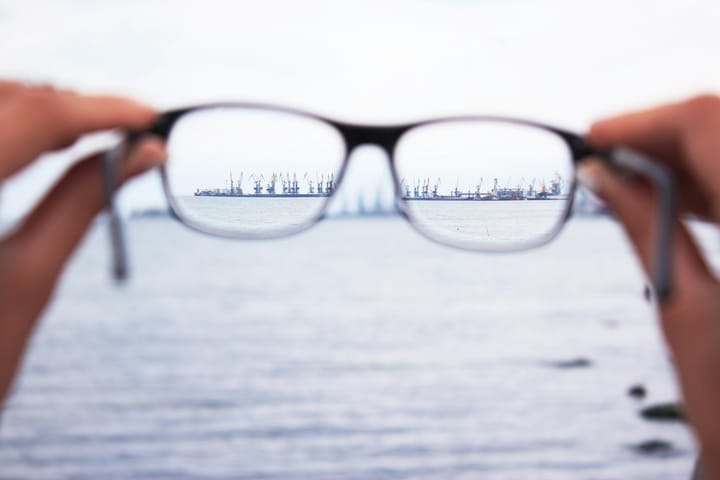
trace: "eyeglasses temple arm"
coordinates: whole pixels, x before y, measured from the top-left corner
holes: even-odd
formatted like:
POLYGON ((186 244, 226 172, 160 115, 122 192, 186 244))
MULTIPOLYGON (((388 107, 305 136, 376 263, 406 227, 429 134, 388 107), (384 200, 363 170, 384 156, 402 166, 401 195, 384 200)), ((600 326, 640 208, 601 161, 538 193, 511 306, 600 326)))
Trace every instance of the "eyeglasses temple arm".
POLYGON ((611 165, 622 170, 640 174, 652 182, 659 196, 659 216, 656 226, 654 256, 651 275, 651 280, 659 302, 666 302, 672 294, 672 255, 676 194, 676 188, 674 178, 667 167, 634 150, 623 147, 619 147, 606 152, 603 156, 611 165))
POLYGON ((109 226, 112 254, 112 275, 118 283, 123 283, 129 275, 127 247, 125 239, 122 219, 116 205, 116 193, 120 183, 118 177, 120 165, 127 151, 141 139, 146 136, 156 136, 164 140, 168 137, 170 129, 175 121, 182 115, 183 111, 160 114, 149 128, 140 130, 132 130, 125 132, 125 139, 116 146, 105 153, 101 159, 102 172, 105 195, 106 210, 109 216, 109 226))
POLYGON ((106 210, 108 214, 108 223, 111 243, 112 255, 112 275, 118 283, 122 283, 127 279, 128 273, 128 259, 126 242, 124 236, 124 230, 122 220, 116 204, 116 194, 119 184, 118 175, 120 164, 124 156, 127 146, 126 142, 122 142, 115 147, 106 152, 101 158, 101 164, 105 196, 106 210))

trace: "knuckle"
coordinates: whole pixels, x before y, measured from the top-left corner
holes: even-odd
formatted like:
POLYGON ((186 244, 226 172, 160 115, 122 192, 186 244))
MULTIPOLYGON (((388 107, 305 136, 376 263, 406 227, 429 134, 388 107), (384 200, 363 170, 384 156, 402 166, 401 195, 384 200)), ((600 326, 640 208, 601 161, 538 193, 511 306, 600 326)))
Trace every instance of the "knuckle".
POLYGON ((0 89, 2 89, 3 96, 5 96, 10 99, 14 98, 19 95, 26 90, 26 87, 22 84, 18 82, 0 82, 0 89))
POLYGON ((58 108, 57 96, 52 91, 38 90, 34 89, 32 90, 26 90, 21 101, 23 107, 31 112, 44 115, 54 115, 58 108))
POLYGON ((65 137, 66 116, 64 110, 65 108, 61 98, 55 90, 47 89, 26 89, 18 100, 18 110, 22 117, 30 119, 37 129, 43 131, 48 138, 53 139, 53 144, 58 145, 62 145, 68 141, 65 137))
POLYGON ((587 134, 588 138, 592 141, 596 143, 603 143, 606 135, 606 130, 604 122, 600 121, 601 122, 594 122, 590 127, 587 134))

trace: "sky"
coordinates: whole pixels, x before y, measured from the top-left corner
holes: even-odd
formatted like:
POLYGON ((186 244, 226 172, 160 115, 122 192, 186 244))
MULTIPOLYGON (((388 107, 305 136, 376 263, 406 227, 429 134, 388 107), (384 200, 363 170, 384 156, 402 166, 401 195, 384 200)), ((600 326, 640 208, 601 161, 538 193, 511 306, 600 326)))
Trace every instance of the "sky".
MULTIPOLYGON (((52 83, 82 91, 130 95, 164 109, 203 101, 244 100, 285 104, 348 121, 389 123, 451 114, 496 114, 528 118, 583 132, 596 118, 707 92, 720 92, 720 3, 715 0, 658 1, 498 0, 227 1, 89 0, 0 0, 0 77, 52 83)), ((100 141, 90 139, 65 154, 49 156, 4 185, 0 194, 0 217, 15 216, 25 211, 69 164, 100 141)), ((137 181, 124 193, 123 202, 131 208, 157 203, 162 197, 155 174, 137 181)), ((367 171, 355 175, 366 185, 385 168, 383 161, 372 161, 367 171)), ((379 158, 383 153, 370 149, 357 154, 379 158)))

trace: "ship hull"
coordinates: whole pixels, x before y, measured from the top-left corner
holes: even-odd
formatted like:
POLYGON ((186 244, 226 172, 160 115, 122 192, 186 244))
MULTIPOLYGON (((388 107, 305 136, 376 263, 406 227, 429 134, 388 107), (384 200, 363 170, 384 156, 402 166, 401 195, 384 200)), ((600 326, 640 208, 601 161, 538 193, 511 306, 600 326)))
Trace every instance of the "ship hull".
POLYGON ((330 196, 327 194, 227 194, 221 193, 215 194, 195 193, 194 196, 199 197, 223 197, 246 198, 326 198, 330 196))
POLYGON ((547 196, 545 197, 510 198, 484 197, 479 198, 475 197, 403 197, 403 200, 410 201, 486 201, 490 202, 501 201, 536 201, 559 200, 563 200, 567 197, 553 196, 547 196))

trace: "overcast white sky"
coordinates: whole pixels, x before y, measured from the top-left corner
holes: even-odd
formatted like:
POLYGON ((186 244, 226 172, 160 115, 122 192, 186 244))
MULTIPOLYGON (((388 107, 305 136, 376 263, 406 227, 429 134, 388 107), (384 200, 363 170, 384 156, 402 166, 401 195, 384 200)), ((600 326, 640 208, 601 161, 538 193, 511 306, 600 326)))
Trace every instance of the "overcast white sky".
MULTIPOLYGON (((52 82, 82 90, 133 95, 162 108, 209 100, 257 100, 291 105, 347 120, 386 122, 457 113, 488 113, 528 117, 581 131, 594 119, 615 112, 708 91, 720 92, 720 2, 714 0, 654 1, 507 0, 215 1, 192 2, 147 0, 102 1, 94 0, 5 0, 0 6, 0 72, 1 76, 52 82)), ((26 207, 69 160, 48 159, 5 187, 0 214, 26 207)), ((141 203, 159 193, 156 181, 140 181, 125 201, 141 203)))

